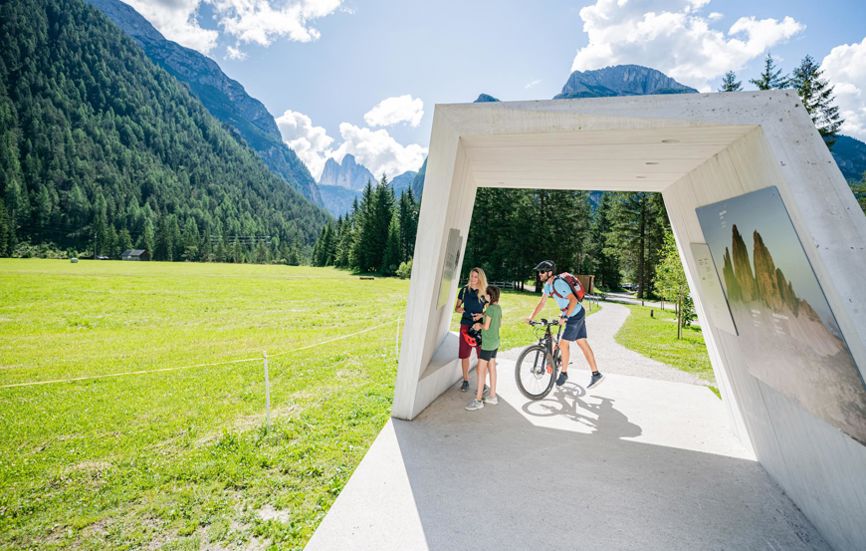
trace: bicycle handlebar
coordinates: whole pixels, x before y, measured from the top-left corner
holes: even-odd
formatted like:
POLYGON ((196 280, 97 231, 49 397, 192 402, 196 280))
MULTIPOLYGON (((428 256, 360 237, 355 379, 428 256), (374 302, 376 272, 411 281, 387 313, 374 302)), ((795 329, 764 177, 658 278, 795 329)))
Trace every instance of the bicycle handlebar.
POLYGON ((532 326, 538 326, 542 327, 555 326, 559 325, 559 320, 548 320, 543 318, 538 321, 531 321, 528 323, 532 326))

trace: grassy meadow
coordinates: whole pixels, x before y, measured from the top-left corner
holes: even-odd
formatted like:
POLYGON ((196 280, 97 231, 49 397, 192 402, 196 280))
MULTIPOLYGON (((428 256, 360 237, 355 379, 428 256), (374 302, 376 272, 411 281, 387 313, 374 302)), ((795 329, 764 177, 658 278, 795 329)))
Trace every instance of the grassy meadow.
MULTIPOLYGON (((303 547, 389 416, 396 370, 394 351, 396 320, 404 315, 409 282, 395 279, 364 280, 334 269, 278 266, 144 262, 28 260, 0 259, 0 500, 0 548, 156 548, 175 549, 272 547, 290 550, 303 547), (262 354, 269 354, 272 430, 265 431, 262 354)), ((534 340, 532 329, 520 323, 538 300, 532 295, 505 293, 502 299, 504 313, 503 348, 521 346, 534 340)))
MULTIPOLYGON (((654 308, 653 317, 649 317, 651 308, 634 305, 626 305, 632 313, 615 336, 615 340, 620 344, 645 356, 695 375, 711 385, 715 384, 714 373, 709 359, 701 329, 696 326, 683 328, 682 339, 677 339, 676 313, 654 308)), ((714 387, 710 387, 717 393, 714 387)))

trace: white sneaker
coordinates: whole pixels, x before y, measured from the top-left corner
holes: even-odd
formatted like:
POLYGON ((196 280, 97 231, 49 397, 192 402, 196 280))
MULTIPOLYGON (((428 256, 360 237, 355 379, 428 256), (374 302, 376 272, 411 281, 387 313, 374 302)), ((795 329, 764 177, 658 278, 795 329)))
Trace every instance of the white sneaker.
POLYGON ((484 402, 480 400, 474 399, 464 408, 468 411, 474 411, 482 409, 484 406, 484 402))
POLYGON ((498 396, 488 397, 490 396, 485 396, 483 399, 483 403, 493 405, 498 405, 498 396))

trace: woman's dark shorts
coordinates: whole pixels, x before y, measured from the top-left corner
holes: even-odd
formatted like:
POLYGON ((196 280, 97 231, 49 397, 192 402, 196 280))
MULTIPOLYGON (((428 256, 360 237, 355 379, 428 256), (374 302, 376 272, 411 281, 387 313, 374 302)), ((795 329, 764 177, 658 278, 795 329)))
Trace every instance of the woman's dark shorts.
POLYGON ((585 323, 585 313, 582 309, 580 313, 568 319, 565 328, 561 337, 561 340, 572 342, 581 339, 586 339, 587 335, 585 323))
POLYGON ((479 360, 488 361, 495 359, 498 349, 490 350, 485 350, 481 349, 479 353, 479 360))
MULTIPOLYGON (((465 359, 470 357, 472 348, 466 340, 466 333, 471 326, 467 324, 465 325, 461 324, 459 335, 459 351, 458 355, 459 359, 465 359)), ((476 353, 480 358, 481 351, 480 346, 475 346, 476 353)))

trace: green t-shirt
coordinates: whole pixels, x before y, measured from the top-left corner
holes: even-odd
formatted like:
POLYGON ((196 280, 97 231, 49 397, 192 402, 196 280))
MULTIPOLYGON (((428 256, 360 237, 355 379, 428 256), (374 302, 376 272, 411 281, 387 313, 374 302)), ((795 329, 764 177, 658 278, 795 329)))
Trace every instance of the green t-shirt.
POLYGON ((497 304, 492 304, 487 307, 485 314, 484 322, 486 323, 486 318, 490 318, 489 330, 482 330, 482 340, 481 349, 490 351, 498 349, 500 345, 500 334, 499 336, 502 314, 501 307, 497 304))

